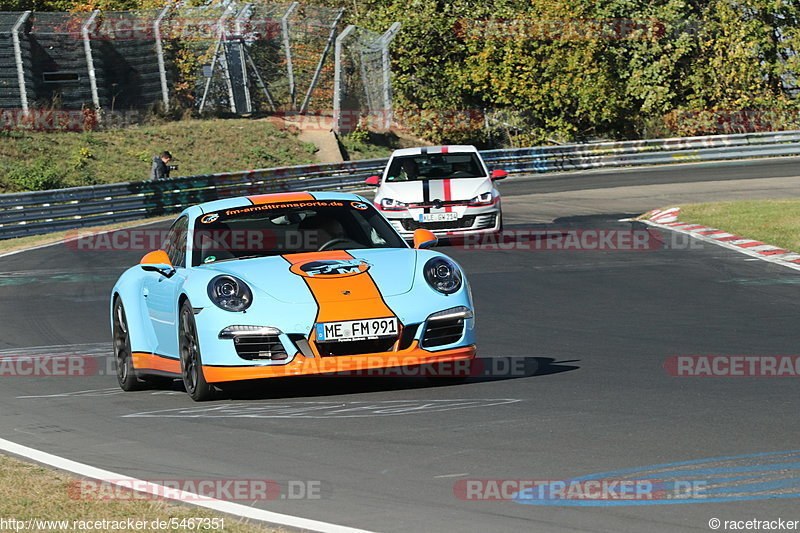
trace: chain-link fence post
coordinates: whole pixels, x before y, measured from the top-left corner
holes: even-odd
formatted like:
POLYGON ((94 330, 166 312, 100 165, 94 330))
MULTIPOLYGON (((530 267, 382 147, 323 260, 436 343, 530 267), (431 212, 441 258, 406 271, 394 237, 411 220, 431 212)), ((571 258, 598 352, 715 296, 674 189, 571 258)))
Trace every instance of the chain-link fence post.
POLYGON ((331 47, 336 39, 338 25, 344 14, 345 9, 340 9, 334 20, 331 24, 331 28, 328 40, 322 53, 306 95, 299 111, 302 115, 307 109, 314 90, 318 82, 326 59, 331 47))
POLYGON ((295 109, 296 96, 294 75, 292 59, 290 36, 289 35, 289 18, 300 2, 293 2, 281 18, 281 24, 283 44, 286 63, 287 74, 289 83, 289 96, 291 109, 295 109))
POLYGON ((348 25, 345 29, 335 40, 334 53, 335 57, 334 66, 334 86, 333 109, 333 126, 334 132, 339 133, 342 131, 342 109, 341 109, 343 98, 343 82, 342 78, 343 74, 343 41, 356 29, 356 25, 348 25))
POLYGON ((382 54, 383 95, 384 115, 384 129, 388 130, 392 127, 393 121, 393 105, 391 81, 391 66, 389 48, 390 44, 401 28, 401 22, 395 22, 381 38, 382 54))
POLYGON ((162 101, 164 106, 165 111, 169 111, 170 106, 169 97, 169 90, 167 81, 163 47, 161 29, 161 25, 169 11, 169 6, 166 6, 159 14, 153 24, 155 43, 162 97, 162 101))
POLYGON ((22 56, 19 34, 21 28, 30 16, 31 11, 25 11, 19 18, 11 30, 11 35, 13 46, 20 96, 20 101, 24 115, 28 117, 29 111, 25 78, 25 71, 22 56))
POLYGON ((89 37, 89 28, 100 13, 100 10, 94 10, 91 15, 81 27, 81 31, 86 59, 92 101, 95 111, 100 110, 100 104, 97 86, 96 74, 95 70, 90 38, 89 37))

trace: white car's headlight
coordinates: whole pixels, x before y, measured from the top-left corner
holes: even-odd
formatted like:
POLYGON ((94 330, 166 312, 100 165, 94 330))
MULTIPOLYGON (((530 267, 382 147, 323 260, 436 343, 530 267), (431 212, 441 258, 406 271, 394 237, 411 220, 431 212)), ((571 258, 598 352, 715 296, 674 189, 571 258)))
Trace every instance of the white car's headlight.
POLYGON ((215 277, 209 282, 208 289, 208 295, 212 302, 223 310, 234 312, 239 312, 244 311, 251 305, 253 298, 252 293, 248 286, 241 280, 229 275, 221 275, 215 277))
POLYGON ((451 294, 456 292, 461 288, 463 281, 462 273, 456 264, 450 260, 444 257, 435 257, 428 260, 425 265, 423 271, 426 280, 433 289, 444 294, 451 294))
POLYGON ((380 203, 381 208, 384 210, 403 210, 407 208, 407 204, 390 198, 383 198, 380 203))
POLYGON ((492 192, 486 192, 474 197, 470 200, 469 205, 472 206, 490 205, 493 201, 492 192))

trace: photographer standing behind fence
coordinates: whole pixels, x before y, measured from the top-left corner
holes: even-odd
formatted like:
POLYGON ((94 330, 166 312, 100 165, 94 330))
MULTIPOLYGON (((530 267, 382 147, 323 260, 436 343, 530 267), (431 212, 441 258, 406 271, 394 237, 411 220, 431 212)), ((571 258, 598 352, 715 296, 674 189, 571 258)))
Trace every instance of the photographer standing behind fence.
POLYGON ((176 166, 168 164, 172 161, 172 156, 169 151, 164 151, 159 155, 153 156, 150 174, 150 179, 155 180, 166 179, 170 177, 170 171, 178 168, 176 166))

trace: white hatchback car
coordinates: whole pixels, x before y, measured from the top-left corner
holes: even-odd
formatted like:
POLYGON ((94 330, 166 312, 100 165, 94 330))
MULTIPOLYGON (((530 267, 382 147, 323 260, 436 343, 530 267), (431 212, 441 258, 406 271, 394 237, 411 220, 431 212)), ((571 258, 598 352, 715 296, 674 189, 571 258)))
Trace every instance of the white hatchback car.
POLYGON ((454 237, 470 233, 490 233, 502 230, 502 218, 500 194, 495 185, 495 181, 505 178, 508 173, 502 170, 495 170, 490 174, 479 152, 474 146, 452 146, 408 148, 394 151, 390 158, 382 176, 371 176, 365 183, 378 187, 373 202, 404 238, 411 239, 416 229, 427 229, 440 237, 454 237))

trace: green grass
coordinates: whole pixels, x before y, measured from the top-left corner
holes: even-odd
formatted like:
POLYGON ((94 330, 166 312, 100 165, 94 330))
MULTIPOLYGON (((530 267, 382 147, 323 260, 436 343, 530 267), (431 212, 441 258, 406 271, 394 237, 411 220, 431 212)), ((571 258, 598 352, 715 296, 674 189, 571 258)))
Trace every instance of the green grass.
POLYGON ((778 199, 774 200, 755 200, 682 205, 679 220, 701 224, 748 238, 754 239, 795 252, 800 252, 800 199, 778 199))
POLYGON ((316 147, 298 140, 296 132, 280 129, 268 120, 236 119, 213 119, 209 120, 190 120, 96 132, 46 132, 0 131, 0 193, 141 180, 148 179, 152 156, 166 149, 172 153, 179 168, 171 176, 192 175, 315 163, 314 153, 316 147))

